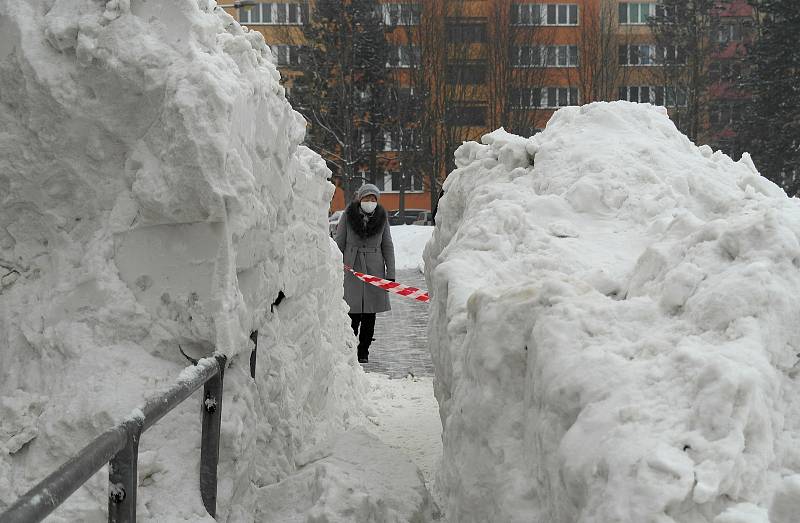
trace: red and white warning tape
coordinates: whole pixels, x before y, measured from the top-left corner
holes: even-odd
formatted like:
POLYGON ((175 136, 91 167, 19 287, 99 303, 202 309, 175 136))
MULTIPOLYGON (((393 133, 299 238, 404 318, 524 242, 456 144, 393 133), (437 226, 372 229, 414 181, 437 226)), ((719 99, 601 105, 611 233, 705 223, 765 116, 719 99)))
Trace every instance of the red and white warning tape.
POLYGON ((405 285, 395 282, 355 271, 345 264, 344 268, 356 277, 364 282, 378 287, 393 293, 423 302, 429 302, 429 297, 427 292, 421 289, 414 287, 405 285))

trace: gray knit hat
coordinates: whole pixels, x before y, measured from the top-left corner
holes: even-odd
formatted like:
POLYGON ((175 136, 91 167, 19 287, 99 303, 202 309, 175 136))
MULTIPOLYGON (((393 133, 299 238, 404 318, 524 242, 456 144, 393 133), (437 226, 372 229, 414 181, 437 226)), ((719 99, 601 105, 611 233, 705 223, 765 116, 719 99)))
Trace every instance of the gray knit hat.
POLYGON ((380 190, 376 186, 372 184, 364 184, 357 190, 356 195, 356 200, 360 201, 364 197, 369 195, 373 195, 378 199, 380 195, 380 190))

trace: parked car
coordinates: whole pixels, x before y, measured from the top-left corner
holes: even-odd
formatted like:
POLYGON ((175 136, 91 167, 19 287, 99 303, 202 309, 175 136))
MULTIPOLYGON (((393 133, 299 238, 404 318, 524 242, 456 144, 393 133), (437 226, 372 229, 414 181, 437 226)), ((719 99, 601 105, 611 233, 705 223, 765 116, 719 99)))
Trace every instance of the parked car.
POLYGON ((331 237, 335 237, 336 230, 340 219, 344 211, 340 210, 336 211, 329 216, 329 233, 331 237))
POLYGON ((400 219, 399 210, 394 210, 388 211, 388 219, 390 225, 403 225, 401 224, 411 225, 417 220, 420 213, 426 211, 423 209, 405 209, 405 218, 402 222, 400 219))
POLYGON ((418 215, 412 225, 433 225, 433 216, 431 211, 421 211, 418 215))

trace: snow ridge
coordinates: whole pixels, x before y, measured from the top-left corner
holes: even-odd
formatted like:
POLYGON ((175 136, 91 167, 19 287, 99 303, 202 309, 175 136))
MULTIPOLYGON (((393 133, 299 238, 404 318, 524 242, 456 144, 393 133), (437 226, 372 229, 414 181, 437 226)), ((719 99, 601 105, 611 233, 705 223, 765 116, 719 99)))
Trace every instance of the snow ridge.
POLYGON ((800 386, 796 373, 800 340, 796 319, 800 313, 800 205, 759 174, 746 153, 738 163, 706 146, 697 147, 676 129, 663 108, 621 101, 559 109, 542 133, 527 139, 498 130, 456 150, 456 169, 447 179, 434 234, 424 253, 432 301, 430 339, 437 377, 435 387, 444 426, 444 463, 442 479, 447 515, 455 521, 507 521, 788 523, 800 473, 800 386))
MULTIPOLYGON (((211 0, 0 0, 0 337, 0 511, 94 436, 126 417, 148 397, 171 385, 187 364, 178 347, 195 359, 221 351, 230 359, 225 373, 218 520, 253 520, 258 489, 287 477, 297 469, 295 457, 341 430, 362 423, 362 397, 368 386, 355 358, 354 342, 343 302, 341 258, 327 234, 326 211, 334 189, 322 158, 300 145, 306 123, 287 103, 270 50, 258 33, 245 30, 211 0), (250 378, 250 333, 260 331, 256 380, 250 378), (272 306, 281 291, 286 299, 272 306)), ((183 403, 142 437, 140 460, 140 521, 209 521, 197 491, 200 398, 183 403)), ((101 471, 52 516, 56 522, 105 519, 107 481, 101 471)))

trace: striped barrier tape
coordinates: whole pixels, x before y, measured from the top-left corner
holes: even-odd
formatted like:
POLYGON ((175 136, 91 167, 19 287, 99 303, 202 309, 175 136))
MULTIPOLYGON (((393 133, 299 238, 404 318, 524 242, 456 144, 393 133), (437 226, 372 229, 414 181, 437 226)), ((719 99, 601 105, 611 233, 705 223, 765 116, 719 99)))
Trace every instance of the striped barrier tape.
POLYGON ((395 282, 374 276, 358 272, 345 264, 344 268, 356 277, 364 282, 378 287, 390 292, 422 302, 429 303, 429 297, 427 292, 421 289, 414 287, 405 285, 395 282))

